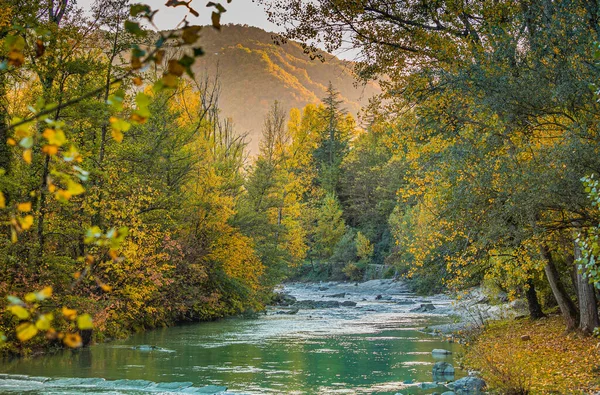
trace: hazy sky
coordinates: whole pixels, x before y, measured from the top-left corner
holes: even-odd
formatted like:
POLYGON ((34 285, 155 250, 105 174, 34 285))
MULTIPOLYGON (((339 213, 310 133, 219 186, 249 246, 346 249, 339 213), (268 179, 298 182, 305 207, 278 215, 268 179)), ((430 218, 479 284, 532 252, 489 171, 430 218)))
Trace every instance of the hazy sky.
MULTIPOLYGON (((227 23, 246 24, 258 27, 268 31, 278 31, 277 27, 273 24, 267 21, 266 15, 263 8, 250 0, 234 0, 229 4, 224 0, 221 3, 227 8, 227 12, 222 15, 221 23, 225 24, 227 23)), ((170 29, 175 27, 187 13, 187 9, 182 6, 175 8, 163 6, 166 0, 136 0, 131 3, 141 2, 148 5, 154 9, 159 10, 155 21, 160 29, 170 29)), ((209 0, 194 0, 191 6, 201 14, 197 18, 190 14, 188 16, 188 21, 193 24, 206 25, 212 23, 210 18, 213 8, 207 8, 206 4, 209 0)), ((82 8, 88 9, 95 0, 77 0, 77 4, 82 8)))
MULTIPOLYGON (((166 0, 131 0, 131 3, 141 2, 148 5, 154 9, 160 10, 155 18, 155 22, 161 30, 174 29, 187 13, 189 23, 200 25, 211 25, 211 15, 213 8, 207 8, 206 3, 210 0, 192 0, 192 6, 201 16, 195 17, 188 12, 186 8, 182 6, 175 8, 163 6, 166 0)), ((220 0, 227 10, 221 17, 221 24, 233 23, 238 24, 245 24, 258 27, 270 32, 279 32, 282 30, 268 21, 264 9, 251 0, 233 0, 228 5, 225 0, 220 0)), ((357 53, 355 50, 340 50, 334 54, 339 58, 350 60, 355 60, 357 53)), ((77 0, 78 6, 85 9, 89 9, 94 0, 77 0)))

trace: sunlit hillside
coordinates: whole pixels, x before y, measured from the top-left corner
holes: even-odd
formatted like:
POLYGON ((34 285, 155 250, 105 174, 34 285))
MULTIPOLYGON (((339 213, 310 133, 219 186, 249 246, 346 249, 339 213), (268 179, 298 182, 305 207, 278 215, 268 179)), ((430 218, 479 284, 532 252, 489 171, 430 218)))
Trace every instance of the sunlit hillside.
POLYGON ((279 46, 274 44, 271 33, 258 28, 238 25, 227 25, 219 32, 211 28, 203 29, 202 40, 206 54, 194 66, 197 73, 207 71, 211 74, 219 73, 222 89, 220 104, 224 116, 232 117, 237 131, 248 133, 251 140, 250 147, 252 153, 256 153, 264 117, 273 101, 278 100, 285 109, 302 108, 307 104, 317 102, 325 96, 325 90, 330 80, 338 91, 339 89, 346 110, 356 116, 360 109, 372 96, 381 90, 374 82, 364 86, 356 86, 352 71, 352 66, 349 62, 340 60, 333 55, 325 54, 325 63, 317 59, 311 60, 298 43, 292 42, 279 46))

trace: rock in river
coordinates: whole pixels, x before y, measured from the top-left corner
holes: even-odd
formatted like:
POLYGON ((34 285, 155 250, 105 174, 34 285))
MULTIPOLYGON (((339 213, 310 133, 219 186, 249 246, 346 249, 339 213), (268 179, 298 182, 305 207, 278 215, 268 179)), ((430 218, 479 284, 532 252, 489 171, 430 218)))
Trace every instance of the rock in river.
POLYGON ((299 308, 292 308, 288 310, 285 310, 277 311, 276 314, 281 315, 294 315, 298 313, 299 312, 299 308))
POLYGON ((458 395, 478 395, 483 393, 483 389, 486 385, 485 381, 480 378, 472 376, 468 376, 458 380, 454 382, 454 392, 458 395))
POLYGON ((434 349, 433 351, 432 349, 432 354, 435 355, 447 355, 452 354, 452 352, 448 350, 442 349, 434 349))
POLYGON ((327 297, 332 298, 344 298, 346 295, 346 293, 339 293, 335 294, 327 295, 327 297))
POLYGON ((414 312, 421 313, 428 312, 432 311, 436 309, 434 305, 431 303, 424 303, 426 304, 422 304, 418 307, 410 310, 410 312, 414 312))
POLYGON ((341 306, 341 303, 338 301, 326 301, 304 300, 300 300, 294 304, 294 307, 301 309, 308 309, 331 308, 336 308, 341 306))
POLYGON ((295 297, 288 295, 284 293, 275 293, 272 298, 271 303, 274 305, 284 306, 288 306, 293 305, 297 301, 295 297))
POLYGON ((449 363, 445 362, 438 362, 434 364, 432 371, 433 379, 436 381, 445 381, 450 380, 454 378, 455 370, 453 366, 449 363))

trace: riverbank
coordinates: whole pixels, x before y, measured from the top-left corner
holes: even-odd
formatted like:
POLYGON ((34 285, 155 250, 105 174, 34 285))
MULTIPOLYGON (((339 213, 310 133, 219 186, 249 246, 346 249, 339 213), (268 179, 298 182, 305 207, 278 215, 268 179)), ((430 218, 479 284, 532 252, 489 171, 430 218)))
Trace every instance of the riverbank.
POLYGON ((478 370, 490 388, 504 394, 594 394, 600 392, 600 354, 598 349, 599 339, 591 337, 583 337, 574 332, 566 333, 563 319, 557 315, 535 321, 528 319, 493 321, 471 339, 470 343, 466 345, 464 363, 468 368, 478 370))

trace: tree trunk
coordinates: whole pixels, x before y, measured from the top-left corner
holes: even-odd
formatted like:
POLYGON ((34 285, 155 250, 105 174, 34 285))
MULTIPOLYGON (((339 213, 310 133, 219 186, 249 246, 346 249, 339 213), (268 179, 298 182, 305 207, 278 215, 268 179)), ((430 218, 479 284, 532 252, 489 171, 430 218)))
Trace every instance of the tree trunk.
POLYGON ((542 258, 545 260, 546 264, 544 270, 554 296, 558 304, 565 321, 568 330, 572 330, 576 328, 578 320, 578 316, 576 306, 567 293, 560 279, 560 277, 550 252, 546 244, 542 244, 540 249, 542 258))
MULTIPOLYGON (((590 283, 584 273, 577 271, 577 290, 580 314, 579 325, 579 330, 587 335, 592 334, 594 329, 600 326, 600 321, 599 317, 594 285, 590 283)), ((574 242, 574 253, 575 263, 581 256, 581 251, 578 244, 574 242)))
POLYGON ((527 297, 528 307, 529 312, 531 320, 536 320, 545 317, 545 315, 542 310, 542 308, 539 302, 533 281, 530 279, 528 279, 526 285, 527 283, 526 299, 527 297))

